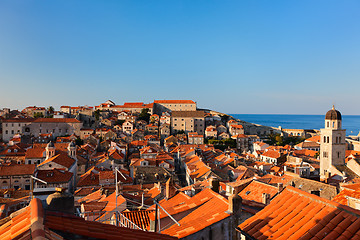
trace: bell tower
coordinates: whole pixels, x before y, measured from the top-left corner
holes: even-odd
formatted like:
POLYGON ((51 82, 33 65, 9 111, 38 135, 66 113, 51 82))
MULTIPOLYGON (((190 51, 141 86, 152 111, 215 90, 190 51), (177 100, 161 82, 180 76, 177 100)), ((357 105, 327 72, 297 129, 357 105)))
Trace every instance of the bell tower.
POLYGON ((45 149, 46 149, 46 160, 54 156, 55 156, 55 146, 53 142, 51 140, 47 145, 45 149))
POLYGON ((345 140, 346 134, 346 130, 342 128, 342 117, 340 112, 336 110, 333 105, 332 109, 327 112, 325 116, 325 128, 321 129, 320 146, 320 178, 326 178, 328 173, 331 173, 331 167, 334 166, 345 165, 345 156, 346 144, 345 140))

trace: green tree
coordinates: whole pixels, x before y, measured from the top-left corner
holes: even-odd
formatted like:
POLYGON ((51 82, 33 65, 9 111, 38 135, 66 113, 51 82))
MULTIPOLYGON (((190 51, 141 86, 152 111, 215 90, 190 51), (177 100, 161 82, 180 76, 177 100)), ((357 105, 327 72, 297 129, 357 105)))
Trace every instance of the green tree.
POLYGON ((35 112, 34 114, 34 118, 43 118, 44 117, 43 113, 39 112, 35 112))
POLYGON ((96 120, 98 121, 100 117, 100 111, 98 108, 95 112, 94 110, 94 113, 93 113, 96 120))
POLYGON ((149 109, 147 108, 143 108, 141 112, 138 119, 141 120, 145 120, 143 121, 149 122, 150 116, 152 116, 148 113, 149 111, 149 109))
POLYGON ((47 112, 51 115, 55 114, 54 113, 54 108, 51 106, 49 106, 47 110, 47 112))

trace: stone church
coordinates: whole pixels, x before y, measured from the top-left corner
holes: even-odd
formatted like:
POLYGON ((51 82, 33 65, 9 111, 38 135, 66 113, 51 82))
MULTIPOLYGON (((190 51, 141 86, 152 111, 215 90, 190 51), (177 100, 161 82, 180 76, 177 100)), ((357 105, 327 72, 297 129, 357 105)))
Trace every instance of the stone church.
POLYGON ((321 180, 325 180, 332 176, 337 175, 338 180, 343 180, 348 177, 353 178, 358 176, 360 172, 355 169, 351 166, 347 166, 345 162, 346 146, 346 130, 342 128, 342 116, 340 112, 336 110, 333 105, 333 108, 326 113, 325 118, 325 128, 321 129, 320 150, 320 176, 321 180))

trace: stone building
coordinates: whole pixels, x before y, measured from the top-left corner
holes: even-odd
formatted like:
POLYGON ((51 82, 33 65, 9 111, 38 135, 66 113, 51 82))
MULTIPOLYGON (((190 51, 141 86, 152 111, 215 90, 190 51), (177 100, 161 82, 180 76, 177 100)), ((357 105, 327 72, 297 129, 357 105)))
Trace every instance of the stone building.
POLYGON ((0 166, 0 187, 1 189, 5 189, 12 188, 17 189, 22 188, 20 189, 30 190, 31 176, 33 176, 36 168, 35 165, 32 165, 19 164, 15 165, 5 166, 0 166))
POLYGON ((78 137, 80 134, 80 128, 81 130, 83 124, 79 120, 72 118, 39 118, 35 120, 30 124, 23 128, 23 133, 26 135, 32 135, 36 137, 37 137, 41 134, 43 134, 52 133, 53 137, 55 137, 76 134, 78 137))
POLYGON ((35 119, 31 118, 15 118, 11 119, 6 119, 2 120, 2 135, 3 141, 7 142, 16 134, 21 134, 25 132, 27 133, 31 131, 30 130, 27 126, 31 124, 35 119))
POLYGON ((196 111, 197 107, 195 102, 191 100, 155 100, 154 103, 154 112, 160 115, 164 112, 181 111, 196 111))
POLYGON ((340 112, 336 110, 333 105, 333 108, 326 113, 325 120, 325 128, 321 129, 320 146, 320 177, 323 178, 329 177, 332 171, 337 172, 335 169, 339 166, 341 167, 345 165, 345 156, 346 144, 345 142, 346 130, 342 128, 342 117, 340 112))
POLYGON ((186 132, 184 133, 192 132, 196 132, 199 134, 204 134, 205 122, 205 115, 204 111, 173 111, 171 117, 171 128, 172 132, 180 131, 182 130, 186 132))

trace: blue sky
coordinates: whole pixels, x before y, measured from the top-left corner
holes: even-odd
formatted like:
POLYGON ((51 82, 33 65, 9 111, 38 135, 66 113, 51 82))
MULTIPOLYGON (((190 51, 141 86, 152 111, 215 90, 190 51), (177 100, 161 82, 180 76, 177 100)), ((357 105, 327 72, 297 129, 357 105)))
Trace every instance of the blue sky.
POLYGON ((125 101, 136 101, 151 102, 155 99, 191 99, 198 102, 198 106, 228 113, 266 113, 323 114, 334 104, 344 114, 360 114, 359 100, 360 76, 360 30, 360 1, 309 0, 305 1, 225 1, 194 0, 184 1, 155 0, 107 1, 63 1, 0 0, 0 107, 22 108, 30 105, 58 107, 62 105, 96 105, 109 99, 119 104, 125 101))

